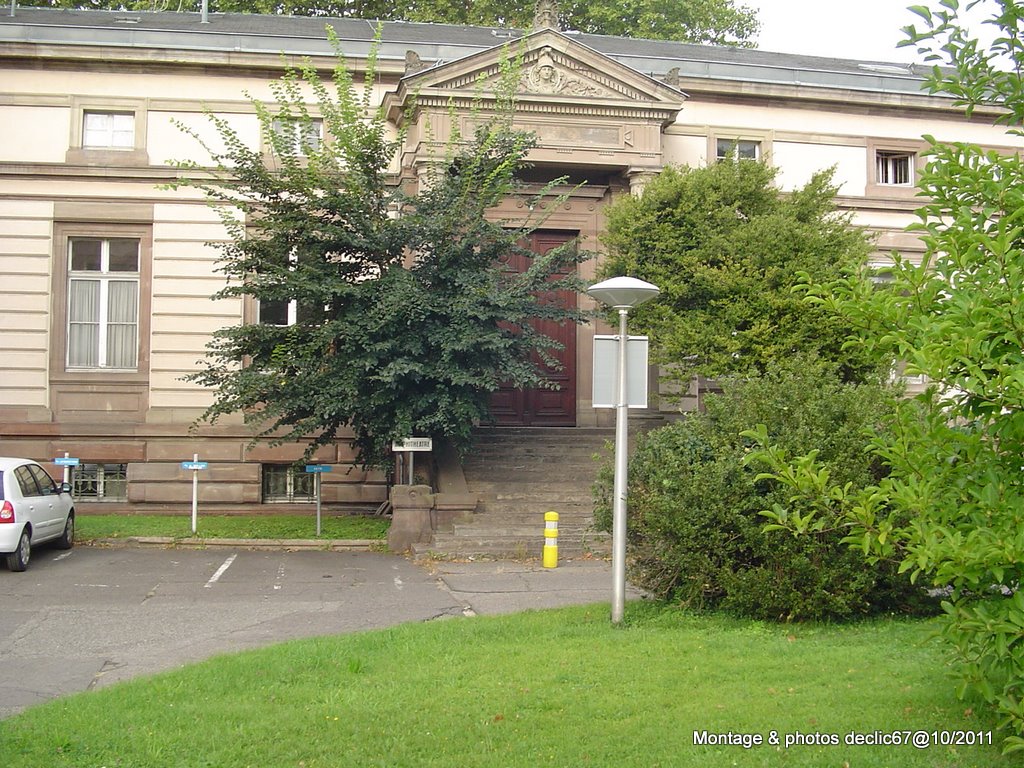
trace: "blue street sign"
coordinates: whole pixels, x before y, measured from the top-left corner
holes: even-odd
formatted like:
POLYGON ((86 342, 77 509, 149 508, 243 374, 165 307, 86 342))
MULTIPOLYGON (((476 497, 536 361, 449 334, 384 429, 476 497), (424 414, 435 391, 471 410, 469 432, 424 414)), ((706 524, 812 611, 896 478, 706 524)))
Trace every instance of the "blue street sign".
POLYGON ((204 470, 208 468, 208 462, 204 461, 184 461, 180 463, 182 469, 191 470, 204 470))
POLYGON ((332 465, 305 465, 305 473, 321 473, 328 472, 332 471, 332 465))
POLYGON ((58 466, 80 466, 80 459, 72 457, 58 457, 53 460, 54 464, 58 466))

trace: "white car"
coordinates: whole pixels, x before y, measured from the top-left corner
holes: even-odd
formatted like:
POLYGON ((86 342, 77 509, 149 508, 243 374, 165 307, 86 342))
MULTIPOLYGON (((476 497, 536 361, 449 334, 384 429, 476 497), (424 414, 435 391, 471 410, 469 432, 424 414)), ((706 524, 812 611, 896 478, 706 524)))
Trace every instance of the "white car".
POLYGON ((0 458, 0 557, 5 557, 8 568, 12 571, 24 571, 30 559, 32 548, 38 544, 55 540, 57 548, 68 549, 73 546, 74 538, 75 513, 70 485, 65 483, 58 485, 38 463, 27 459, 13 458, 0 458))

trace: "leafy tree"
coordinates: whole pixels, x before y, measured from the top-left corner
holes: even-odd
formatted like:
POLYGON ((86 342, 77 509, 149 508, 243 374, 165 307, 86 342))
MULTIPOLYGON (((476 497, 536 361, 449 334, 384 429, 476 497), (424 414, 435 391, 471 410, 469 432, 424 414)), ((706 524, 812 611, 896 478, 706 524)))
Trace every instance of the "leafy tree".
MULTIPOLYGON (((671 0, 659 2, 652 0, 575 0, 558 4, 563 28, 596 34, 722 45, 752 46, 750 39, 758 30, 755 12, 746 6, 737 6, 735 0, 671 0)), ((406 12, 410 20, 491 26, 496 25, 527 29, 532 24, 534 3, 511 3, 493 0, 454 4, 440 0, 414 0, 406 12)))
POLYGON ((865 235, 836 213, 831 172, 817 173, 805 187, 782 196, 773 184, 776 171, 762 163, 743 159, 699 168, 667 168, 646 187, 641 197, 625 198, 610 208, 605 240, 610 252, 602 273, 631 275, 658 284, 662 292, 658 299, 640 306, 630 314, 633 327, 651 335, 654 361, 669 365, 670 375, 686 383, 697 373, 710 377, 739 376, 765 371, 771 363, 799 353, 815 355, 838 364, 842 378, 850 380, 865 377, 874 364, 867 356, 843 348, 851 326, 834 313, 802 301, 792 290, 802 272, 824 281, 839 276, 844 262, 862 263, 870 249, 865 235))
MULTIPOLYGON (((889 289, 876 289, 864 273, 810 290, 811 301, 843 314, 863 329, 859 344, 870 353, 906 359, 909 372, 925 374, 934 384, 923 394, 898 405, 892 433, 875 436, 868 447, 889 468, 886 479, 859 491, 839 485, 813 452, 794 459, 761 428, 750 433, 762 446, 751 458, 769 466, 768 474, 787 489, 788 500, 766 512, 774 526, 811 534, 838 528, 872 561, 893 559, 919 580, 946 591, 943 635, 953 651, 962 695, 971 692, 993 705, 1012 734, 1006 741, 1006 751, 1024 750, 1024 489, 1024 316, 1020 305, 1024 287, 1024 161, 1019 154, 1004 155, 969 144, 939 144, 930 138, 929 161, 919 186, 928 199, 915 226, 928 250, 920 266, 896 257, 889 289)), ((1024 63, 1024 5, 1006 0, 990 3, 991 23, 1000 32, 992 45, 982 47, 962 28, 957 0, 942 0, 938 9, 915 7, 924 28, 907 27, 907 44, 918 45, 930 60, 948 65, 934 68, 927 85, 935 93, 952 96, 970 113, 982 106, 1003 108, 997 119, 1013 137, 1023 135, 1024 97, 1019 71, 1024 63)))
POLYGON ((582 323, 582 314, 546 300, 552 289, 580 290, 573 265, 585 256, 570 245, 538 257, 520 243, 541 221, 491 221, 487 211, 516 189, 516 179, 534 139, 509 127, 509 108, 465 142, 456 137, 425 192, 409 193, 389 182, 389 171, 403 141, 390 138, 384 113, 369 106, 373 68, 359 86, 340 62, 331 83, 324 83, 312 66, 287 72, 274 86, 276 104, 254 103, 270 158, 246 144, 224 119, 209 114, 218 141, 207 141, 191 130, 215 161, 212 171, 184 162, 193 179, 182 182, 202 189, 220 212, 231 239, 222 244, 220 268, 229 281, 218 297, 246 297, 282 314, 292 305, 293 324, 250 323, 216 331, 201 369, 187 378, 212 390, 216 399, 204 417, 211 420, 241 410, 260 438, 280 443, 309 437, 310 451, 351 429, 364 464, 384 462, 391 439, 419 433, 466 444, 475 421, 486 420, 488 397, 505 380, 521 386, 545 386, 543 375, 529 360, 535 352, 548 362, 555 342, 533 330, 534 318, 582 323), (531 264, 523 274, 506 270, 499 259, 522 252, 531 264), (306 104, 305 89, 314 92, 326 139, 306 104))
MULTIPOLYGON (((563 28, 598 34, 721 45, 754 46, 750 39, 759 29, 754 10, 733 0, 644 0, 596 0, 589 2, 575 0, 560 6, 563 28)), ((211 0, 210 9, 217 12, 346 17, 400 21, 415 21, 453 24, 529 28, 533 17, 533 3, 511 3, 506 0, 475 0, 471 2, 453 3, 436 0, 413 0, 409 3, 397 4, 380 0, 211 0)), ((73 8, 196 11, 200 6, 198 0, 22 0, 20 4, 26 6, 73 8)))

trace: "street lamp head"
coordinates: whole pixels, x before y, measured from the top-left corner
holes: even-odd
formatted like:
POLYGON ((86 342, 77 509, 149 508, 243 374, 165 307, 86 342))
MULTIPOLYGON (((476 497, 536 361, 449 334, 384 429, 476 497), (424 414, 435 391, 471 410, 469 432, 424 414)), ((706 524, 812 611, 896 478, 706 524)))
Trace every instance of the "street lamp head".
POLYGON ((613 308, 620 309, 630 309, 656 297, 660 291, 658 287, 650 283, 634 278, 624 276, 611 278, 596 284, 587 289, 587 293, 596 300, 613 308))

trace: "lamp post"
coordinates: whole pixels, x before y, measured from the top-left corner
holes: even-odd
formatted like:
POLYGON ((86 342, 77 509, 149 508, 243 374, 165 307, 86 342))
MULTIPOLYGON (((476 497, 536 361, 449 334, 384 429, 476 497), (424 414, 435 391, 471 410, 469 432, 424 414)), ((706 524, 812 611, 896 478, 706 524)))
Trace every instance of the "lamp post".
POLYGON ((625 277, 615 277, 593 285, 586 291, 592 298, 617 310, 619 315, 618 362, 616 393, 615 458, 613 501, 612 557, 613 587, 611 619, 613 624, 620 624, 623 618, 625 597, 626 520, 628 427, 627 356, 627 317, 630 309, 656 297, 660 292, 657 286, 635 278, 625 277))

